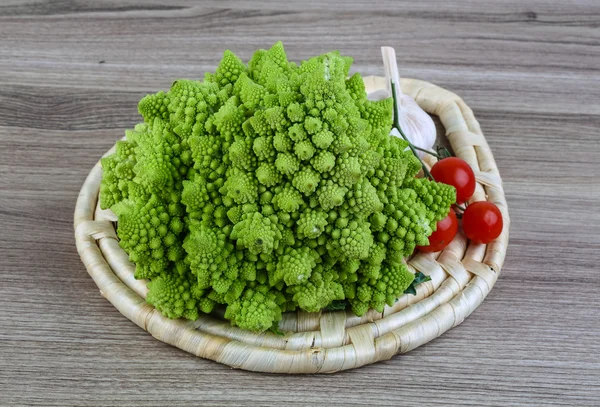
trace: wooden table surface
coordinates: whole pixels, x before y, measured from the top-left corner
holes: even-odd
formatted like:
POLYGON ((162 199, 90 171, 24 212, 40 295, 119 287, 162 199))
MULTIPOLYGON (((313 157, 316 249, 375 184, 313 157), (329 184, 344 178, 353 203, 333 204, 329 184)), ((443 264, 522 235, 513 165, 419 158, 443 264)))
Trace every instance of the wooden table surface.
POLYGON ((299 405, 529 405, 600 406, 600 242, 600 3, 596 0, 568 1, 508 0, 400 2, 352 1, 253 2, 233 1, 25 1, 0 1, 0 406, 9 405, 299 405), (473 109, 492 148, 504 180, 512 223, 508 257, 496 286, 480 308, 461 325, 421 348, 381 363, 333 375, 282 376, 244 372, 194 357, 158 341, 126 319, 101 296, 79 259, 74 245, 72 214, 80 186, 99 156, 140 119, 135 105, 144 94, 167 88, 175 78, 201 78, 204 71, 213 70, 228 46, 246 61, 254 49, 267 47, 281 38, 292 61, 334 49, 355 57, 354 70, 367 74, 383 74, 379 46, 395 46, 402 75, 431 81, 461 95, 473 109))

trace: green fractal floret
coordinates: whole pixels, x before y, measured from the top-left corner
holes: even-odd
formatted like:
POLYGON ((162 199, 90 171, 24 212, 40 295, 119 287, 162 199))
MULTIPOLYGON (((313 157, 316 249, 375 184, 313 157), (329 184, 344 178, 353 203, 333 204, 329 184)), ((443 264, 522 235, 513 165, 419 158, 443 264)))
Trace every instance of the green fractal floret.
POLYGON ((116 153, 101 160, 103 171, 103 178, 100 189, 100 207, 106 210, 129 196, 129 192, 128 188, 135 175, 133 171, 136 161, 134 150, 136 145, 130 141, 118 141, 116 144, 116 153))
POLYGON ((234 225, 230 237, 232 239, 236 239, 238 244, 242 247, 247 248, 251 253, 256 255, 261 253, 270 254, 273 250, 277 248, 282 236, 277 226, 276 222, 277 218, 266 217, 259 212, 255 212, 251 214, 244 214, 239 222, 234 225))
POLYGON ((181 275, 164 272, 151 280, 148 284, 147 302, 151 304, 169 318, 185 318, 193 320, 197 319, 199 315, 199 310, 206 312, 210 312, 214 306, 214 302, 203 300, 203 291, 197 287, 195 280, 190 273, 181 275))
POLYGON ((274 323, 278 322, 281 318, 282 311, 281 306, 281 296, 266 285, 259 285, 252 289, 246 290, 241 297, 235 300, 228 306, 224 317, 229 319, 236 325, 243 329, 255 331, 264 331, 272 327, 274 323))
POLYGON ((178 236, 183 228, 183 224, 173 209, 164 205, 156 195, 152 195, 147 202, 124 200, 112 207, 113 211, 119 216, 119 222, 118 235, 120 240, 119 244, 129 255, 130 260, 137 264, 135 278, 151 278, 163 272, 170 262, 182 262, 184 255, 178 236))
POLYGON ((174 82, 169 91, 145 96, 137 107, 145 122, 126 132, 126 140, 117 142, 115 154, 102 159, 104 174, 100 188, 100 207, 113 210, 118 217, 119 243, 136 267, 135 277, 149 279, 147 301, 169 318, 197 319, 200 312, 211 312, 216 305, 224 305, 226 318, 239 328, 257 331, 276 329, 283 312, 296 308, 316 313, 336 301, 347 300, 355 314, 362 315, 370 308, 381 312, 403 294, 414 278, 403 260, 418 246, 426 243, 437 222, 446 216, 456 197, 454 188, 416 177, 421 165, 403 140, 389 136, 392 122, 392 100, 368 101, 360 74, 347 78, 352 59, 333 51, 304 61, 299 65, 289 62, 281 42, 269 49, 256 51, 247 65, 228 50, 214 73, 207 73, 202 81, 181 79, 174 82))

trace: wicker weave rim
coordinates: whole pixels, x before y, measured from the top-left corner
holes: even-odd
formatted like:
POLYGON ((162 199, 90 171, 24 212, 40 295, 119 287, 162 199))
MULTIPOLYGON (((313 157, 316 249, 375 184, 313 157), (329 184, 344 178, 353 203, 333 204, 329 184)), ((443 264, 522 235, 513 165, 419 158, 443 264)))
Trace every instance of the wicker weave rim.
MULTIPOLYGON (((393 307, 386 307, 382 313, 372 310, 360 318, 347 311, 309 313, 301 311, 285 313, 279 329, 287 333, 283 336, 270 333, 257 334, 232 327, 223 317, 221 309, 192 321, 167 319, 145 301, 146 282, 133 279, 134 266, 119 246, 115 230, 115 216, 112 212, 100 210, 97 204, 102 171, 99 161, 88 176, 80 192, 74 216, 75 236, 79 255, 101 292, 122 314, 158 339, 195 355, 246 370, 277 373, 328 373, 354 368, 390 358, 396 354, 407 352, 435 338, 460 323, 478 307, 494 285, 504 261, 508 241, 509 217, 501 179, 491 151, 471 110, 457 95, 427 82, 404 78, 400 84, 403 91, 414 98, 424 110, 440 118, 455 154, 469 163, 476 173, 477 185, 472 201, 489 200, 497 204, 503 215, 504 229, 500 237, 488 245, 470 243, 461 232, 443 252, 434 254, 417 254, 408 261, 409 269, 427 274, 432 280, 417 286, 417 295, 403 295, 393 307)), ((379 77, 365 77, 365 85, 369 91, 387 87, 385 80, 379 77)))

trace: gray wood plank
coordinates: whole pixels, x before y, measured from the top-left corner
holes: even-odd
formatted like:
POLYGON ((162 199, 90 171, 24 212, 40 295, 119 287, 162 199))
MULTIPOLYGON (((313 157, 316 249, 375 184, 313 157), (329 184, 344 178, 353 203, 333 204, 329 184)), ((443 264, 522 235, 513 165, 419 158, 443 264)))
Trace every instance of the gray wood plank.
POLYGON ((600 406, 600 325, 597 227, 600 223, 600 140, 600 4, 593 0, 567 2, 527 1, 326 1, 282 2, 204 1, 29 1, 5 0, 0 3, 0 335, 0 405, 275 405, 343 405, 600 406), (512 219, 511 242, 502 276, 482 306, 464 323, 425 346, 382 363, 329 376, 280 376, 245 372, 200 359, 159 342, 124 318, 100 294, 77 256, 72 231, 72 214, 79 189, 93 163, 137 120, 136 103, 144 94, 166 87, 178 77, 201 77, 204 71, 214 69, 226 47, 247 59, 255 49, 282 39, 291 58, 297 61, 334 48, 355 57, 355 70, 367 74, 382 74, 379 45, 395 46, 403 75, 432 81, 461 95, 474 111, 495 154, 504 181, 512 219))

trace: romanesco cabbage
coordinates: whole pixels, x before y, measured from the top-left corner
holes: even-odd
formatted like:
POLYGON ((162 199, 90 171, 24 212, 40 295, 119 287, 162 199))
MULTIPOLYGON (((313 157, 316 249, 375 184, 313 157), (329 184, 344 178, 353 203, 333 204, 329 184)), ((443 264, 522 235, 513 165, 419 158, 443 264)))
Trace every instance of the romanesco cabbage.
POLYGON ((211 312, 217 303, 226 305, 225 318, 243 329, 259 331, 275 328, 283 312, 298 308, 314 313, 339 300, 347 300, 358 316, 371 308, 381 311, 403 293, 414 277, 404 262, 417 245, 425 245, 437 222, 446 216, 456 196, 452 187, 416 177, 421 165, 403 140, 389 136, 392 120, 392 100, 368 101, 360 74, 347 78, 352 59, 333 51, 297 64, 289 62, 280 41, 268 50, 257 50, 247 65, 228 50, 213 75, 208 73, 203 80, 176 80, 169 91, 146 96, 139 102, 139 111, 145 121, 126 133, 128 140, 117 142, 116 153, 102 160, 104 174, 100 190, 100 207, 112 209, 118 216, 119 243, 136 265, 135 277, 149 279, 147 301, 169 318, 197 319, 199 312, 211 312))

